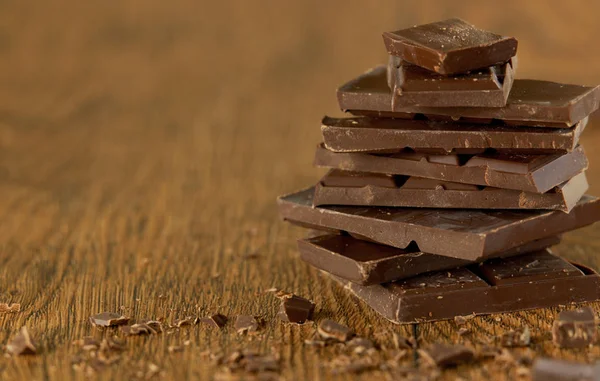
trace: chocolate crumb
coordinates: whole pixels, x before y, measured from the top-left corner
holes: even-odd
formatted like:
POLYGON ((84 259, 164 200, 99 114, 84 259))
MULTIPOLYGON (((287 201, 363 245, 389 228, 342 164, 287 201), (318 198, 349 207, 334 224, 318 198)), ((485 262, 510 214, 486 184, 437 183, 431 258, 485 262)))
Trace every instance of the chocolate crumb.
POLYGON ((294 295, 282 297, 280 308, 278 315, 283 322, 302 324, 311 319, 315 308, 315 304, 304 298, 294 295))
POLYGON ((501 345, 504 347, 524 347, 529 345, 531 337, 529 328, 526 326, 516 330, 504 333, 501 338, 501 345))
POLYGON ((569 310, 560 312, 557 319, 553 322, 552 332, 553 342, 558 346, 562 348, 584 348, 594 343, 597 338, 597 323, 594 311, 589 307, 584 307, 574 310, 569 310))
POLYGON ((462 345, 454 345, 442 344, 436 343, 438 344, 433 344, 423 351, 420 351, 424 359, 425 359, 432 364, 442 368, 456 365, 473 361, 474 357, 474 352, 470 349, 462 345))
POLYGON ((27 328, 24 325, 20 330, 18 334, 6 345, 6 350, 9 354, 14 355, 32 355, 37 353, 37 348, 27 328))
POLYGON ((200 319, 200 323, 206 324, 210 327, 219 329, 223 328, 226 324, 228 320, 229 319, 225 316, 221 314, 214 314, 210 316, 200 319))
POLYGON ((340 342, 345 342, 349 340, 354 334, 352 330, 346 326, 343 325, 328 319, 324 319, 326 320, 322 320, 318 326, 317 331, 322 338, 327 339, 331 339, 336 340, 340 342))
POLYGON ((17 303, 13 303, 9 305, 10 304, 4 303, 0 303, 0 313, 11 313, 20 312, 21 308, 21 305, 17 303))
POLYGON ((97 326, 106 327, 112 327, 127 324, 130 320, 130 318, 117 313, 107 312, 103 312, 90 317, 90 321, 93 325, 97 326))
POLYGON ((253 333, 257 331, 259 327, 259 323, 257 319, 253 316, 247 315, 238 315, 235 322, 234 327, 238 334, 253 333))

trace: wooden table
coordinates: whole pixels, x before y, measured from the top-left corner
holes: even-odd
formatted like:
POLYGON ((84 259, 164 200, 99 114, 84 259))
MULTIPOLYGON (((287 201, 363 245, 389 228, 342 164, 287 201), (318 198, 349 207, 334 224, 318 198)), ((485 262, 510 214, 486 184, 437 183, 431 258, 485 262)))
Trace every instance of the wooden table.
MULTIPOLYGON (((49 2, 0 2, 0 302, 21 303, 22 312, 0 315, 0 341, 5 344, 21 326, 28 326, 40 343, 41 354, 27 358, 0 358, 0 379, 84 379, 85 372, 73 370, 70 362, 79 349, 71 342, 89 334, 99 338, 119 331, 101 331, 88 324, 90 314, 115 310, 136 318, 178 319, 187 316, 257 314, 268 321, 261 334, 251 339, 237 335, 231 325, 221 331, 195 326, 160 335, 128 338, 119 362, 96 373, 101 379, 129 379, 150 376, 153 363, 160 369, 156 379, 212 379, 217 369, 206 357, 206 350, 229 353, 241 347, 281 356, 282 376, 287 380, 329 379, 332 375, 322 364, 336 355, 335 348, 317 351, 302 344, 315 330, 314 325, 294 326, 281 324, 276 318, 278 299, 260 292, 274 286, 310 298, 317 303, 316 321, 329 317, 386 346, 391 346, 391 331, 411 336, 412 328, 392 325, 298 259, 294 240, 305 233, 278 220, 275 197, 315 182, 323 172, 310 166, 323 113, 336 114, 335 87, 385 58, 380 31, 458 15, 487 28, 519 37, 520 76, 580 83, 600 83, 600 50, 587 48, 596 45, 598 3, 507 0, 493 6, 474 1, 438 3, 431 1, 409 2, 290 2, 104 1, 65 0, 49 2), (182 353, 170 353, 168 347, 188 341, 182 353)), ((479 347, 503 332, 527 324, 534 339, 529 349, 511 351, 517 356, 548 356, 590 361, 600 357, 598 346, 586 351, 557 350, 551 342, 548 330, 559 309, 474 318, 466 324, 473 334, 459 337, 454 323, 420 324, 419 345, 435 342, 464 342, 479 347)), ((555 252, 599 269, 600 225, 568 234, 555 252)), ((592 122, 582 139, 590 157, 591 194, 600 192, 600 122, 592 122)), ((512 379, 517 367, 496 371, 486 362, 445 372, 442 379, 512 379)), ((378 371, 355 377, 364 379, 391 375, 378 371)), ((407 356, 400 364, 413 367, 413 356, 407 356)))

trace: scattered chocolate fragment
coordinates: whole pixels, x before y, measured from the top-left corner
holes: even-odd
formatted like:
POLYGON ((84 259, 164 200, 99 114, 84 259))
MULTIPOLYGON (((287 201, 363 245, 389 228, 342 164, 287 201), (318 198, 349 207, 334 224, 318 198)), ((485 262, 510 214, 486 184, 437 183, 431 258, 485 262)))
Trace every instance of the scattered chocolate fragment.
POLYGON ((234 326, 235 329, 238 334, 253 333, 257 331, 259 327, 259 323, 257 319, 253 316, 247 315, 239 315, 236 319, 234 326))
POLYGON ((447 75, 466 72, 472 70, 490 66, 500 62, 506 62, 516 54, 518 42, 515 38, 503 36, 478 28, 458 18, 454 18, 416 26, 392 32, 383 32, 383 39, 389 54, 434 72, 447 75))
POLYGON ((20 329, 19 333, 10 340, 6 346, 6 350, 9 354, 14 355, 32 355, 37 353, 37 348, 35 343, 31 337, 29 332, 27 328, 24 326, 20 329))
POLYGON ((376 349, 372 341, 368 339, 361 337, 355 337, 347 342, 346 345, 351 348, 354 353, 358 354, 362 354, 370 351, 376 349))
POLYGON ((137 324, 122 326, 120 328, 123 333, 127 335, 147 335, 155 334, 159 333, 155 330, 149 325, 145 323, 137 323, 137 324))
POLYGON ((594 310, 588 306, 574 310, 569 310, 560 312, 558 317, 554 322, 552 330, 553 341, 558 346, 562 348, 584 348, 594 343, 597 338, 597 322, 594 310))
POLYGON ((529 345, 531 337, 529 328, 526 325, 525 327, 504 333, 501 338, 501 345, 504 347, 524 347, 529 345))
POLYGON ((332 339, 341 342, 345 342, 349 340, 353 335, 354 337, 354 332, 348 327, 328 319, 324 319, 318 324, 317 331, 322 338, 327 339, 332 339))
POLYGON ((424 358, 432 364, 442 368, 457 365, 462 363, 471 362, 474 358, 474 352, 470 349, 462 345, 452 345, 436 343, 431 345, 421 352, 424 358))
POLYGON ((539 358, 534 363, 532 370, 532 381, 597 381, 600 377, 600 364, 591 365, 544 358, 539 358))
POLYGON ((455 316, 454 318, 455 324, 459 326, 462 325, 466 324, 467 321, 472 319, 476 315, 468 315, 464 316, 455 316))
POLYGON ((0 313, 11 313, 20 312, 21 306, 19 303, 13 303, 9 305, 10 304, 4 303, 0 303, 0 313))
POLYGON ((90 317, 90 321, 93 325, 97 326, 108 327, 118 326, 127 324, 130 320, 130 318, 122 315, 118 313, 107 312, 103 312, 90 317))
POLYGON ((185 317, 187 318, 177 320, 173 322, 172 327, 175 327, 180 328, 184 326, 188 326, 197 324, 199 321, 199 319, 192 316, 185 317))
POLYGON ((281 320, 285 322, 301 324, 305 323, 307 320, 311 320, 315 308, 315 304, 304 298, 294 295, 283 297, 278 315, 281 320))
POLYGON ((210 327, 219 329, 223 328, 226 324, 228 320, 229 319, 225 316, 221 314, 214 314, 210 316, 200 319, 200 323, 206 324, 210 327))

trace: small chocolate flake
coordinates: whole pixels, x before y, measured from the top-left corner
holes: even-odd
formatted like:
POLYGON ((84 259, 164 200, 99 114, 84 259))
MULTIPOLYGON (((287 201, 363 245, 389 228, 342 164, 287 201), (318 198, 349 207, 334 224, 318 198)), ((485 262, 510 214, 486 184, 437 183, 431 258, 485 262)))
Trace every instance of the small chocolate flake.
POLYGON ((93 325, 97 326, 106 327, 112 327, 127 324, 130 320, 130 318, 117 313, 107 312, 103 312, 90 317, 90 321, 93 325))
POLYGON ((597 323, 594 311, 589 307, 585 307, 574 310, 561 311, 554 323, 552 329, 553 342, 558 346, 562 348, 583 348, 587 347, 595 342, 597 338, 597 323))
POLYGON ((502 335, 501 340, 501 345, 504 347, 524 347, 529 345, 531 337, 529 328, 526 326, 516 330, 507 332, 502 335))
POLYGON ((318 326, 317 331, 322 338, 327 339, 332 339, 336 340, 340 342, 345 342, 349 340, 354 334, 352 330, 346 326, 343 325, 331 320, 327 319, 322 320, 318 326))
POLYGON ((200 323, 206 324, 210 327, 219 329, 223 328, 226 324, 228 320, 227 317, 221 314, 214 314, 210 316, 200 319, 200 323))
POLYGON ((304 298, 292 294, 291 296, 282 298, 280 309, 278 313, 279 318, 284 322, 302 324, 311 319, 315 308, 315 304, 304 298))
POLYGON ((128 326, 121 326, 121 330, 124 334, 133 336, 134 335, 146 335, 157 334, 157 330, 156 332, 152 327, 145 323, 137 323, 139 324, 135 324, 128 326))
POLYGON ((474 358, 474 354, 472 350, 462 345, 451 345, 436 343, 438 344, 433 344, 423 351, 420 351, 425 359, 434 365, 436 365, 441 368, 457 365, 463 363, 471 362, 474 358))
POLYGON ((9 305, 10 304, 4 303, 0 303, 0 313, 11 313, 20 312, 21 308, 21 305, 17 303, 13 303, 9 305))
POLYGON ((238 334, 244 334, 253 333, 257 331, 259 327, 259 323, 257 319, 253 316, 247 315, 238 315, 235 322, 234 327, 238 334))
POLYGON ((190 316, 183 319, 180 319, 173 322, 172 327, 180 328, 184 326, 190 326, 198 323, 198 319, 192 316, 190 316))
POLYGON ((14 355, 32 355, 37 353, 37 349, 35 344, 31 337, 27 328, 24 325, 20 330, 18 334, 6 345, 6 350, 9 354, 14 355))

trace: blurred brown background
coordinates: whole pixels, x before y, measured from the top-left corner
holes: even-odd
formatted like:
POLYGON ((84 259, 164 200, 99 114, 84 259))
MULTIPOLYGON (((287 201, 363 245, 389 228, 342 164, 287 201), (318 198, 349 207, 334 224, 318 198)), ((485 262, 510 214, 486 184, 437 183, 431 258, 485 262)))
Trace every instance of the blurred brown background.
MULTIPOLYGON (((519 38, 519 76, 583 84, 600 84, 598 1, 329 1, 94 1, 55 0, 39 2, 0 0, 0 302, 21 302, 24 312, 0 316, 0 339, 3 344, 24 324, 31 328, 42 343, 43 354, 30 360, 0 358, 0 373, 4 379, 64 379, 81 377, 69 364, 77 350, 70 342, 87 334, 104 335, 87 324, 89 314, 120 309, 135 317, 164 317, 168 319, 213 312, 261 314, 271 322, 261 339, 249 343, 230 330, 224 333, 195 328, 159 338, 130 340, 121 364, 100 372, 103 378, 130 378, 150 363, 160 366, 162 378, 211 378, 217 368, 201 360, 200 352, 210 348, 225 351, 251 345, 264 352, 273 346, 282 359, 285 379, 318 379, 330 375, 316 363, 320 356, 301 345, 314 328, 280 326, 274 318, 278 301, 254 293, 274 285, 316 300, 321 316, 351 324, 363 336, 387 330, 411 331, 387 323, 296 259, 294 239, 303 233, 278 221, 274 197, 315 182, 323 171, 311 167, 322 115, 338 113, 334 90, 342 83, 386 59, 380 32, 451 17, 461 17, 480 27, 519 38), (190 338, 192 346, 176 356, 167 353, 166 347, 190 338), (248 262, 243 255, 258 252, 259 258, 248 262)), ((476 318, 471 329, 489 336, 522 324, 529 324, 538 339, 532 350, 537 354, 592 360, 599 352, 575 353, 554 350, 545 333, 556 311, 508 315, 500 325, 491 318, 476 318)), ((556 252, 598 267, 597 227, 568 235, 556 252)), ((600 156, 594 148, 600 141, 599 122, 589 125, 582 140, 590 157, 591 193, 600 191, 600 156)), ((449 322, 422 326, 423 342, 460 340, 449 322)), ((479 367, 454 370, 448 377, 489 377, 479 367)), ((513 369, 493 376, 510 379, 513 369)))

